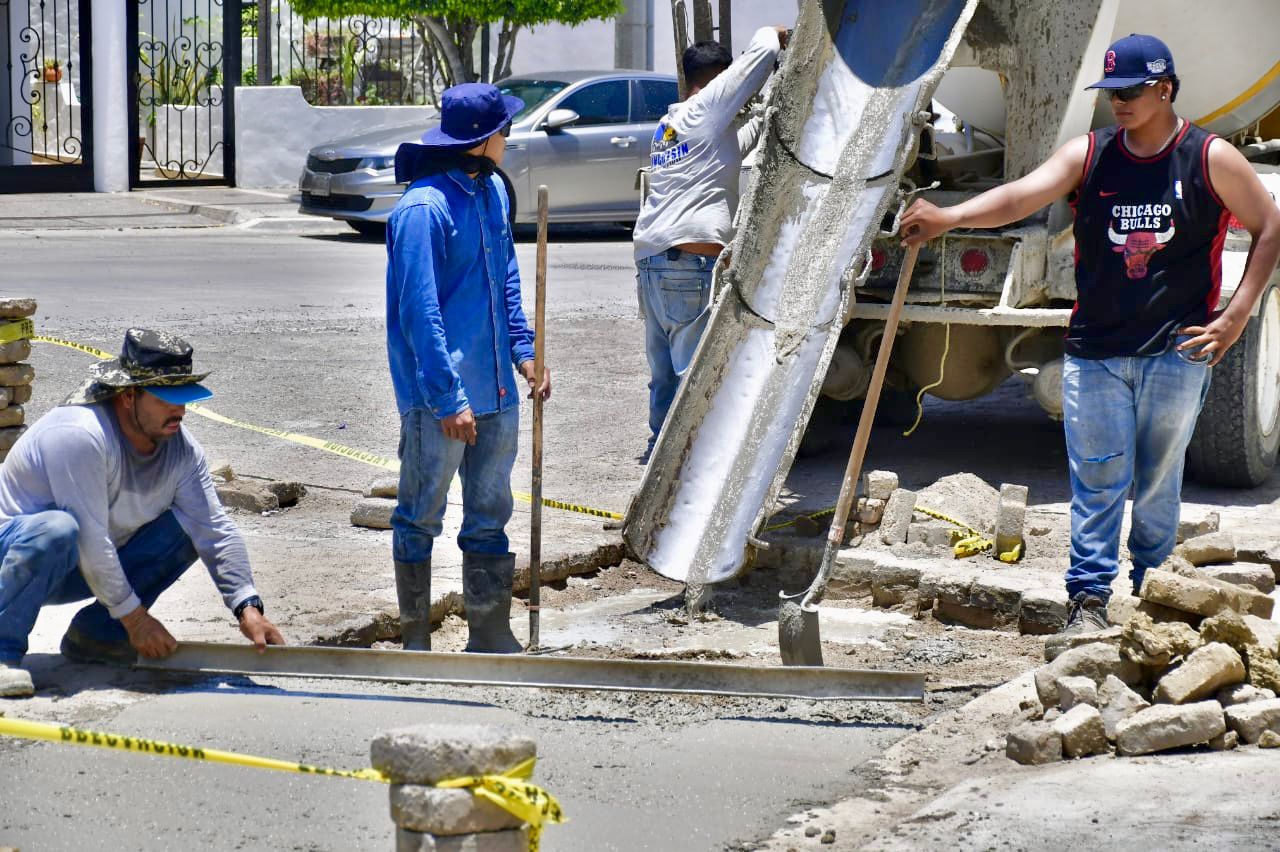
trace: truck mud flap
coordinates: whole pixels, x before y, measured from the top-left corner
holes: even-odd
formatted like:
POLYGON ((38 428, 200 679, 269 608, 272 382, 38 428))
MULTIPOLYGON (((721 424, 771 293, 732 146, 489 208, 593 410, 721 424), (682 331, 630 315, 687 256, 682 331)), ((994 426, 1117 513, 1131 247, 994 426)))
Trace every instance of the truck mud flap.
POLYGON ((852 292, 847 272, 861 268, 886 214, 898 199, 898 186, 919 134, 918 115, 927 108, 978 0, 853 0, 805 4, 766 111, 765 136, 753 182, 742 202, 732 256, 704 336, 674 402, 624 524, 623 535, 631 555, 664 576, 693 585, 729 579, 744 570, 747 547, 769 513, 787 475, 835 347, 852 292))

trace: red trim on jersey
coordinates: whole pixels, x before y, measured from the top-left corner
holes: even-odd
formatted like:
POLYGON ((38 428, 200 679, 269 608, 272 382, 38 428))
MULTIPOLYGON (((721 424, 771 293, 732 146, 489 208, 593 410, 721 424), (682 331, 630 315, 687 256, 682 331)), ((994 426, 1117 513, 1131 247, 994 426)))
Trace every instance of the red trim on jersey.
POLYGON ((1191 122, 1184 121, 1183 127, 1176 137, 1160 151, 1150 157, 1139 157, 1131 152, 1125 143, 1125 128, 1120 128, 1117 133, 1118 145, 1119 149, 1124 156, 1135 163, 1151 163, 1162 159, 1170 154, 1184 139, 1191 127, 1191 122))
POLYGON ((1217 232, 1211 244, 1209 258, 1211 274, 1211 287, 1207 299, 1207 309, 1211 313, 1216 310, 1221 295, 1222 283, 1222 254, 1231 216, 1231 212, 1224 207, 1219 218, 1217 232))
POLYGON ((1222 200, 1214 188, 1210 174, 1208 157, 1209 153, 1209 148, 1213 141, 1219 137, 1213 134, 1208 134, 1206 139, 1202 148, 1201 156, 1202 172, 1206 186, 1214 199, 1220 206, 1225 206, 1222 200))
POLYGON ((1080 189, 1083 189, 1086 182, 1091 171, 1096 144, 1094 131, 1088 132, 1088 147, 1085 161, 1082 170, 1080 185, 1080 189))

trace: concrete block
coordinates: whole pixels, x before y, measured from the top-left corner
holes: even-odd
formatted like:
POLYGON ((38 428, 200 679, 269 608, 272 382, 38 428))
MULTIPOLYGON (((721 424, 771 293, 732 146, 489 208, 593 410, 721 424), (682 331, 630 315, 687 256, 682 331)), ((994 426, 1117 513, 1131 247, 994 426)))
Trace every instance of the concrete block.
POLYGON ((0 428, 0 451, 8 452, 27 429, 27 426, 19 426, 4 428, 0 428))
POLYGON ((351 525, 375 529, 391 529, 391 517, 397 505, 397 501, 379 498, 365 498, 358 501, 352 510, 351 519, 351 525))
POLYGON ((1083 704, 1096 707, 1098 703, 1098 686, 1091 678, 1080 676, 1066 676, 1057 679, 1056 684, 1058 692, 1060 710, 1068 711, 1077 706, 1083 704))
POLYGON ((31 343, 29 339, 20 339, 0 345, 0 364, 12 364, 24 361, 31 355, 31 343))
POLYGON ((1184 662, 1164 675, 1159 681, 1153 694, 1154 700, 1161 703, 1184 704, 1212 696, 1222 687, 1242 682, 1247 674, 1239 652, 1227 645, 1215 642, 1206 645, 1191 653, 1184 662))
POLYGON ((257 513, 278 510, 280 507, 279 498, 260 482, 244 480, 232 480, 232 481, 215 485, 215 490, 224 507, 257 513))
POLYGON ((1269 619, 1263 619, 1251 614, 1246 614, 1241 617, 1245 623, 1252 631, 1262 647, 1269 650, 1275 656, 1280 657, 1280 623, 1269 619))
POLYGON ((0 366, 0 385, 11 387, 29 386, 35 377, 35 370, 30 364, 20 363, 0 366))
POLYGON ((7 407, 13 402, 13 388, 4 387, 0 387, 0 409, 7 407))
POLYGON ((952 582, 966 585, 964 593, 964 601, 968 596, 968 586, 972 580, 970 575, 948 564, 940 562, 929 562, 927 567, 923 568, 917 586, 918 603, 920 611, 926 611, 933 608, 937 599, 939 586, 944 583, 952 582))
POLYGON ((1008 735, 1006 745, 1006 756, 1021 764, 1037 765, 1049 763, 1061 760, 1063 751, 1062 737, 1050 722, 1025 722, 1014 728, 1008 735))
POLYGON ((1275 573, 1269 565, 1246 562, 1237 562, 1232 564, 1207 566, 1199 569, 1207 576, 1217 580, 1243 586, 1248 586, 1264 594, 1269 594, 1276 589, 1275 573))
POLYGON ((893 491, 886 504, 879 531, 881 542, 887 545, 899 544, 906 541, 916 503, 916 494, 912 491, 900 488, 893 491))
POLYGON ((1262 733, 1259 738, 1257 744, 1259 748, 1280 748, 1280 735, 1274 731, 1268 730, 1262 733))
POLYGON ((0 664, 0 697, 29 697, 35 694, 31 675, 24 669, 0 664))
POLYGON ((1208 742, 1227 730, 1222 707, 1214 700, 1182 705, 1157 704, 1136 713, 1120 722, 1116 729, 1117 751, 1123 755, 1136 755, 1156 752, 1208 742))
POLYGON ((864 484, 864 494, 868 499, 883 501, 889 500, 893 492, 899 488, 899 478, 897 474, 890 471, 877 470, 868 472, 863 476, 864 484))
POLYGON ((1220 589, 1229 608, 1241 614, 1251 614, 1264 619, 1271 619, 1276 601, 1268 595, 1248 586, 1238 585, 1221 580, 1202 574, 1203 581, 1220 589))
POLYGON ((1190 539, 1218 532, 1220 527, 1220 516, 1218 512, 1210 512, 1198 519, 1182 519, 1178 524, 1176 540, 1180 545, 1190 539))
POLYGON ((7 319, 16 319, 31 316, 35 313, 37 306, 36 300, 31 298, 5 298, 0 300, 0 318, 7 319))
POLYGON ((946 599, 939 599, 935 602, 934 613, 935 618, 946 623, 954 623, 977 629, 994 629, 997 625, 997 614, 994 610, 974 607, 967 604, 958 604, 946 599))
POLYGON ((1003 483, 1000 490, 999 505, 996 519, 995 546, 991 554, 994 559, 1000 554, 1011 551, 1023 542, 1026 508, 1029 492, 1026 486, 1003 483))
POLYGON ((1244 660, 1248 682, 1257 687, 1280 691, 1280 664, 1270 651, 1262 646, 1250 627, 1239 614, 1227 611, 1202 621, 1200 633, 1205 642, 1218 642, 1228 645, 1237 651, 1244 660))
POLYGON ((304 498, 307 492, 303 483, 287 481, 275 481, 266 484, 266 488, 275 495, 281 508, 293 507, 304 498))
POLYGON ((994 610, 998 615, 998 620, 1015 624, 1018 617, 1022 595, 1042 581, 1031 577, 1003 571, 982 574, 975 580, 971 589, 970 606, 994 610))
POLYGON ((1206 565, 1235 562, 1236 558, 1235 542, 1229 533, 1216 532, 1189 539, 1176 547, 1174 553, 1186 559, 1197 567, 1206 565))
POLYGON ((907 539, 907 544, 922 543, 932 547, 950 547, 953 527, 946 523, 935 519, 931 519, 927 521, 910 523, 908 530, 907 539))
POLYGON ((871 591, 873 601, 877 607, 891 607, 906 603, 915 593, 922 570, 922 564, 918 561, 893 557, 881 557, 877 560, 872 580, 871 591))
POLYGON ((25 411, 23 405, 11 405, 0 410, 0 428, 19 426, 25 422, 25 411))
POLYGON ((528 833, 526 829, 483 833, 450 837, 438 836, 397 827, 396 836, 396 852, 526 852, 529 848, 528 833))
POLYGON ((394 823, 401 828, 441 836, 449 836, 516 829, 523 824, 522 820, 494 804, 473 794, 469 789, 446 789, 408 784, 392 784, 390 792, 391 817, 394 823))
POLYGON ((1148 570, 1139 595, 1144 600, 1182 611, 1204 616, 1214 615, 1228 607, 1227 600, 1221 589, 1207 582, 1160 570, 1148 570))
POLYGON ((1044 654, 1046 662, 1052 662, 1059 656, 1069 650, 1084 645, 1099 643, 1105 643, 1119 647, 1122 628, 1117 625, 1104 630, 1079 634, 1058 634, 1046 637, 1044 654))
POLYGON ((1215 737, 1208 741, 1209 748, 1218 751, 1223 751, 1232 750, 1238 747, 1239 743, 1239 735, 1234 731, 1228 730, 1223 733, 1215 737))
POLYGON ((431 785, 443 780, 464 776, 503 772, 536 755, 536 744, 532 739, 499 727, 473 725, 423 724, 393 730, 374 738, 371 747, 372 766, 390 777, 392 783, 431 785))
POLYGON ((1103 753, 1110 750, 1101 714, 1095 707, 1088 704, 1077 704, 1052 723, 1053 730, 1061 736, 1063 756, 1071 758, 1082 757, 1103 753))
POLYGON ((364 491, 362 496, 389 499, 397 499, 399 479, 395 476, 388 476, 374 479, 364 491))
POLYGON ((1219 690, 1215 697, 1224 707, 1228 707, 1258 701, 1270 700, 1276 698, 1276 694, 1273 690, 1259 688, 1249 684, 1240 683, 1225 687, 1219 690))
POLYGON ((1121 657, 1117 646, 1105 643, 1093 643, 1074 648, 1062 654, 1052 662, 1035 670, 1034 678, 1037 694, 1043 707, 1047 708, 1059 705, 1057 679, 1066 676, 1082 676, 1090 678, 1096 683, 1103 681, 1107 675, 1114 675, 1127 684, 1137 684, 1142 676, 1141 667, 1121 657))
POLYGON ((1108 675, 1098 689, 1099 710, 1104 724, 1105 735, 1114 741, 1119 723, 1136 713, 1151 706, 1149 702, 1144 699, 1121 680, 1113 675, 1108 675))
POLYGON ((877 554, 871 551, 854 548, 845 548, 837 552, 829 581, 827 596, 833 599, 855 599, 865 597, 871 594, 872 581, 876 572, 877 554))
POLYGON ((1269 730, 1280 733, 1280 698, 1235 705, 1225 709, 1226 723, 1246 743, 1253 744, 1257 742, 1263 731, 1269 730))
POLYGON ((25 404, 31 400, 33 391, 31 385, 27 385, 11 387, 10 402, 14 404, 25 404))
POLYGON ((856 515, 856 519, 859 524, 872 527, 879 525, 883 518, 886 502, 882 499, 863 498, 858 501, 856 515))
POLYGON ((965 606, 969 605, 972 587, 976 580, 981 576, 981 572, 958 567, 946 569, 943 573, 929 575, 935 583, 935 595, 937 601, 944 602, 965 606))
POLYGON ((1018 612, 1020 633, 1037 635, 1056 634, 1065 626, 1069 611, 1069 599, 1065 591, 1060 588, 1047 589, 1037 588, 1022 592, 1018 612))

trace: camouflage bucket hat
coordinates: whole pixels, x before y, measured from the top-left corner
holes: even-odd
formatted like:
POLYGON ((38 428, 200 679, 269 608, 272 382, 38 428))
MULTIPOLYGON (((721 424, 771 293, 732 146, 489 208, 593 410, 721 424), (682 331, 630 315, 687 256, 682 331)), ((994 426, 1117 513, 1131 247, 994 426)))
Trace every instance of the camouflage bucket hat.
POLYGON ((144 329, 134 328, 126 332, 121 355, 117 358, 96 363, 90 369, 90 377, 64 401, 63 405, 88 405, 108 399, 128 387, 167 388, 194 385, 206 378, 210 373, 192 373, 192 347, 176 335, 144 329))

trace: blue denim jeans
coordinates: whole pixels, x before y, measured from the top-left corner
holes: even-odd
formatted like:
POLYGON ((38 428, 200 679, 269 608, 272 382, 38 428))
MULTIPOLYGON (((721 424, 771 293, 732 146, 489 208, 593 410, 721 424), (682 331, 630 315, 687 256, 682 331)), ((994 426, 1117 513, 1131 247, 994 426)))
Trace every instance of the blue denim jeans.
POLYGON ((638 301, 646 326, 646 353, 651 375, 649 386, 649 450, 653 447, 682 378, 687 370, 708 321, 714 258, 682 253, 674 260, 664 253, 637 260, 638 301))
POLYGON ((1070 568, 1065 579, 1069 596, 1084 592, 1107 601, 1118 570, 1119 542, 1126 498, 1133 488, 1132 523, 1128 543, 1133 565, 1130 577, 1138 589, 1147 569, 1161 564, 1172 551, 1176 541, 1185 453, 1210 383, 1211 370, 1184 357, 1172 348, 1159 356, 1091 360, 1068 356, 1065 360, 1063 392, 1065 428, 1072 491, 1070 568))
MULTIPOLYGON (((29 636, 42 605, 69 603, 94 597, 78 567, 78 524, 68 512, 53 510, 13 518, 0 528, 0 662, 15 663, 26 654, 29 636)), ((124 573, 144 606, 148 607, 198 559, 195 547, 170 511, 136 531, 127 544, 117 551, 124 573)), ((127 631, 96 601, 77 612, 70 625, 84 636, 107 642, 127 641, 127 631)))
POLYGON ((455 474, 461 474, 463 497, 463 521, 457 541, 464 553, 508 554, 510 545, 504 529, 514 509, 510 480, 518 449, 519 409, 515 405, 505 411, 476 418, 477 439, 474 446, 444 436, 439 421, 424 408, 412 408, 402 417, 399 456, 401 463, 397 509, 392 514, 393 556, 397 562, 420 563, 431 558, 434 539, 441 534, 449 489, 455 474))

